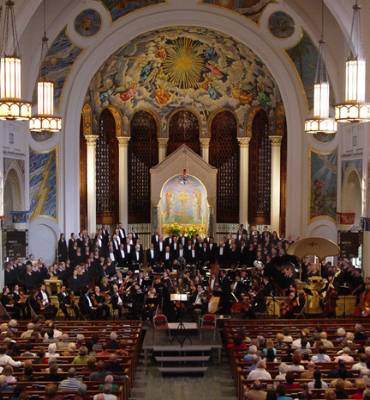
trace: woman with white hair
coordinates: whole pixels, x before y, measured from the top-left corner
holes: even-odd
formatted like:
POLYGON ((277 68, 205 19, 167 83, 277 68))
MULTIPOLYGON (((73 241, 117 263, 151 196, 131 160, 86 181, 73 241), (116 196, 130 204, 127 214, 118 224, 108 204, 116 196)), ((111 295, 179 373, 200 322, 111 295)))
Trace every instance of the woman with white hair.
POLYGON ((247 379, 248 381, 263 380, 270 380, 272 379, 271 375, 266 369, 266 362, 263 360, 259 360, 257 363, 256 368, 248 374, 247 379))
POLYGON ((48 351, 45 353, 45 357, 48 358, 57 358, 61 356, 59 355, 61 354, 57 353, 57 347, 56 343, 50 343, 48 347, 48 351))

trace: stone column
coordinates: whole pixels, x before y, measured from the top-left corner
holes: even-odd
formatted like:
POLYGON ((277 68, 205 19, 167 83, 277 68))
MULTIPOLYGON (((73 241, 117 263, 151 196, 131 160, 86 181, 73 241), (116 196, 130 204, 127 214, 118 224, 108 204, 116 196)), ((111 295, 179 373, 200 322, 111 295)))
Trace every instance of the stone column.
POLYGON ((364 231, 363 234, 362 258, 363 276, 365 277, 369 277, 370 279, 370 232, 364 231))
POLYGON ((202 138, 200 139, 201 145, 201 151, 203 160, 207 163, 209 163, 209 148, 210 138, 202 138))
POLYGON ((163 161, 165 159, 166 155, 168 138, 163 137, 159 137, 161 138, 158 138, 158 161, 159 163, 163 161))
POLYGON ((239 222, 242 223, 246 228, 248 225, 248 196, 249 181, 248 183, 249 175, 249 147, 250 137, 238 137, 240 153, 240 186, 239 193, 240 191, 239 204, 239 222))
POLYGON ((271 146, 271 201, 270 205, 271 221, 271 229, 277 231, 279 234, 280 222, 280 179, 281 157, 281 146, 282 136, 270 136, 271 146))
POLYGON ((130 138, 126 136, 117 137, 119 149, 119 217, 120 221, 127 231, 128 223, 128 145, 130 138))
POLYGON ((96 135, 85 135, 87 146, 87 210, 87 228, 89 234, 95 235, 96 231, 96 143, 98 136, 96 135))

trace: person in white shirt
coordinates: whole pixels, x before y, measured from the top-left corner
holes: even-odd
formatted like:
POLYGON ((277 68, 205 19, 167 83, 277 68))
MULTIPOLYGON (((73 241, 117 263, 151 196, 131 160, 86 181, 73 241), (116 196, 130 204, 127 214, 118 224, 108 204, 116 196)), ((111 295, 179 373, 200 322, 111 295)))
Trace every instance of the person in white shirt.
POLYGON ((318 352, 316 355, 312 356, 311 361, 315 363, 320 363, 331 362, 331 361, 330 357, 326 354, 326 351, 324 347, 320 347, 318 350, 318 352))
POLYGON ((305 348, 306 349, 310 349, 311 347, 310 343, 306 340, 302 337, 299 338, 294 340, 291 345, 292 349, 297 350, 303 349, 302 348, 302 339, 304 343, 306 341, 305 348))
POLYGON ((256 369, 252 371, 248 374, 247 379, 248 381, 259 380, 270 380, 272 379, 271 375, 266 369, 266 362, 263 360, 261 360, 257 362, 256 369))
POLYGON ((2 346, 0 348, 0 366, 4 366, 8 364, 13 367, 21 367, 23 364, 23 362, 13 360, 13 358, 6 354, 6 348, 2 346))
POLYGON ((367 358, 366 354, 361 354, 358 362, 352 365, 352 370, 355 371, 359 371, 363 369, 367 369, 367 358))

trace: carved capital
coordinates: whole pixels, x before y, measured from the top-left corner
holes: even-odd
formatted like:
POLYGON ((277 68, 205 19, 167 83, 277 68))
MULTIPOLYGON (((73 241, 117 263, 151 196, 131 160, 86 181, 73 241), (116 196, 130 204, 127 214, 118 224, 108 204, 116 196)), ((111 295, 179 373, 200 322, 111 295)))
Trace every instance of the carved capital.
POLYGON ((201 146, 204 147, 209 147, 210 139, 211 138, 200 138, 201 146))
POLYGON ((117 139, 120 146, 127 146, 129 142, 130 138, 131 137, 125 136, 117 136, 117 139))
POLYGON ((281 145, 282 137, 283 136, 269 136, 270 142, 271 140, 271 145, 274 146, 279 146, 281 145))
POLYGON ((96 145, 96 142, 98 138, 98 135, 90 134, 92 135, 86 135, 84 136, 87 144, 88 145, 92 146, 96 145))
POLYGON ((168 138, 166 137, 160 137, 159 136, 158 141, 159 146, 163 146, 162 147, 167 145, 168 141, 168 138))
POLYGON ((249 145, 249 143, 251 139, 251 137, 240 137, 238 138, 239 146, 242 147, 248 147, 249 145))

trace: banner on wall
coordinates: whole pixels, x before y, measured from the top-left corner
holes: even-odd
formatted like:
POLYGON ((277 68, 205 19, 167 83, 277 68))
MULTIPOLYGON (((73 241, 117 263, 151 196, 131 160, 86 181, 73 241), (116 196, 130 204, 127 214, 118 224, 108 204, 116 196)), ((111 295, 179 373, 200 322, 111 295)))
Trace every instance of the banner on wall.
POLYGON ((339 235, 340 257, 349 259, 353 258, 357 258, 359 253, 360 239, 360 232, 355 232, 345 231, 347 232, 339 231, 339 235))
POLYGON ((351 212, 337 212, 337 222, 338 224, 349 225, 353 225, 355 222, 355 213, 351 212))

